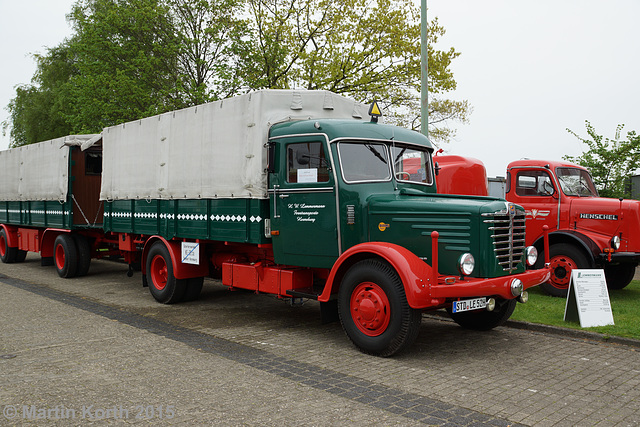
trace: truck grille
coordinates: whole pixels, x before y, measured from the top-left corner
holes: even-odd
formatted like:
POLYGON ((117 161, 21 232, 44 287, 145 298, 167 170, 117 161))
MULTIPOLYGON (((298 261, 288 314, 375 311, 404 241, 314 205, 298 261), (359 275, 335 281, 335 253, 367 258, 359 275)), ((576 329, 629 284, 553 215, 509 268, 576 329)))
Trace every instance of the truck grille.
POLYGON ((525 248, 525 213, 521 211, 517 210, 507 208, 505 210, 492 213, 485 213, 481 215, 485 218, 483 223, 490 224, 488 228, 492 233, 491 237, 493 241, 494 249, 498 262, 504 271, 511 272, 517 269, 518 265, 522 259, 525 248))

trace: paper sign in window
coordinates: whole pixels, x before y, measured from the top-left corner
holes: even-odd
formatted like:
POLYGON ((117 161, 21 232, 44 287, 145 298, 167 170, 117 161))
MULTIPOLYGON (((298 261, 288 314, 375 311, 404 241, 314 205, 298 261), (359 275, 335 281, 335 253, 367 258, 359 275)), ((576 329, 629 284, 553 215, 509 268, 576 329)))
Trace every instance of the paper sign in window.
POLYGON ((318 170, 315 168, 310 168, 308 169, 297 169, 297 183, 318 183, 318 170))

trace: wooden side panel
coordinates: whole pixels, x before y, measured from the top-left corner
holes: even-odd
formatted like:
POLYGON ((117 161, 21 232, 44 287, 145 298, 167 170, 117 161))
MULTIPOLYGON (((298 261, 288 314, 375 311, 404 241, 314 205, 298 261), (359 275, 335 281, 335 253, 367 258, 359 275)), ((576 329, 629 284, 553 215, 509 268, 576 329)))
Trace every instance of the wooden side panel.
POLYGON ((79 147, 73 147, 71 151, 71 161, 72 159, 71 172, 72 179, 71 188, 72 194, 75 199, 70 200, 73 206, 73 224, 81 226, 92 226, 102 224, 103 220, 103 211, 102 204, 99 199, 101 179, 101 148, 92 148, 82 152, 79 147))

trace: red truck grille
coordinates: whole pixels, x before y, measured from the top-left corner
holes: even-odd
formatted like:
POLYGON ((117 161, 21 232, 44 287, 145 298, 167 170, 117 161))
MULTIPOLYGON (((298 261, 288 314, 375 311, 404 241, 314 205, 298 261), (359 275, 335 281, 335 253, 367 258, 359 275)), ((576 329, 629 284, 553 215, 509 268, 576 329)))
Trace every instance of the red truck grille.
POLYGON ((518 268, 518 264, 522 261, 525 248, 525 213, 521 210, 507 209, 503 211, 481 214, 485 218, 483 223, 490 224, 488 228, 491 233, 494 249, 498 263, 504 271, 511 272, 518 268))

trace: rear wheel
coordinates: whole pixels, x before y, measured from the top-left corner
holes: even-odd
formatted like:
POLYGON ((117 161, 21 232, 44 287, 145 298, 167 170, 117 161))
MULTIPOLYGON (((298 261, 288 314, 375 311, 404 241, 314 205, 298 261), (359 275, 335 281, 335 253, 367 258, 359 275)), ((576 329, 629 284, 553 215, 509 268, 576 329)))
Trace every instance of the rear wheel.
POLYGON ((0 260, 4 263, 11 263, 15 262, 18 250, 16 247, 8 247, 8 240, 5 229, 0 228, 0 260))
MULTIPOLYGON (((543 291, 550 295, 560 297, 566 297, 571 277, 571 271, 574 269, 585 269, 592 268, 591 262, 588 259, 576 246, 564 243, 551 245, 550 253, 551 278, 540 286, 543 291)), ((544 252, 542 252, 538 260, 536 267, 541 268, 544 262, 544 252)))
POLYGON ((185 293, 183 297, 182 301, 187 302, 196 300, 200 295, 201 291, 203 287, 204 277, 198 277, 192 278, 187 279, 185 293))
POLYGON ((15 262, 20 263, 25 261, 28 251, 22 250, 17 250, 16 259, 15 257, 15 262))
POLYGON ((75 242, 72 236, 68 234, 61 234, 56 237, 54 244, 54 264, 60 277, 67 278, 72 278, 77 274, 78 260, 78 254, 75 242))
POLYGON ((146 259, 147 280, 150 292, 157 301, 166 304, 171 304, 181 301, 185 293, 186 287, 186 279, 176 279, 173 273, 173 267, 170 254, 168 250, 162 242, 156 242, 151 246, 146 259))
POLYGON ((342 280, 338 297, 338 309, 342 325, 348 337, 364 353, 380 356, 390 356, 410 346, 418 335, 421 319, 421 311, 411 308, 407 301, 403 285, 395 270, 387 264, 377 260, 371 259, 358 262, 349 269, 342 280))
POLYGON ((626 264, 609 265, 604 268, 608 289, 617 290, 625 288, 634 278, 637 265, 625 263, 626 264))
POLYGON ((515 309, 517 303, 515 299, 512 300, 497 300, 495 309, 491 312, 484 309, 457 313, 452 313, 451 308, 447 308, 448 313, 457 324, 466 329, 481 331, 489 330, 502 325, 509 319, 515 309))
POLYGON ((85 276, 88 272, 91 262, 91 246, 88 239, 84 236, 79 234, 74 235, 74 240, 77 247, 78 253, 78 260, 77 275, 78 277, 85 276))

